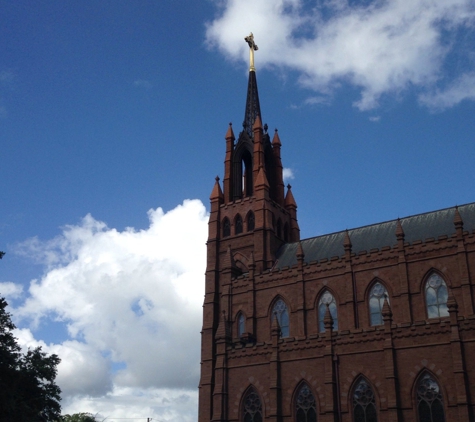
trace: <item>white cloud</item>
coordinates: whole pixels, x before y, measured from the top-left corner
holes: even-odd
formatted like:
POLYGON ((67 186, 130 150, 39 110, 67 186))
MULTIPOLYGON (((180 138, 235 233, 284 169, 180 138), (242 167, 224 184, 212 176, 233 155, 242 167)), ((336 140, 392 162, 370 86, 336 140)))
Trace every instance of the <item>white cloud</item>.
MULTIPOLYGON (((47 328, 49 321, 65 323, 70 337, 59 343, 47 345, 36 341, 27 327, 17 331, 23 345, 31 346, 41 345, 50 353, 57 353, 62 360, 59 368, 58 383, 63 390, 63 399, 72 410, 78 401, 96 403, 94 409, 83 408, 78 410, 98 412, 105 408, 110 409, 120 408, 125 399, 118 392, 127 390, 131 401, 134 396, 137 410, 144 402, 144 396, 156 394, 167 398, 167 392, 177 389, 195 404, 199 373, 200 337, 206 256, 205 246, 208 216, 202 203, 197 200, 189 200, 165 214, 161 208, 149 211, 150 228, 138 231, 130 228, 120 232, 88 215, 77 225, 66 226, 59 237, 43 242, 35 238, 22 244, 21 249, 45 264, 47 270, 44 276, 31 282, 29 296, 21 306, 12 313, 24 323, 31 320, 33 333, 36 327, 47 328)), ((168 413, 179 412, 179 394, 174 394, 174 407, 168 413)))
POLYGON ((380 116, 370 116, 369 119, 372 122, 379 122, 381 118, 380 116))
POLYGON ((433 92, 421 95, 420 101, 429 107, 434 110, 439 110, 451 107, 464 100, 475 100, 475 72, 470 72, 459 77, 444 89, 438 89, 433 92))
POLYGON ((431 90, 444 79, 444 64, 449 54, 461 54, 472 70, 475 64, 467 58, 471 52, 456 50, 455 34, 462 29, 472 31, 475 23, 475 9, 471 0, 377 0, 361 3, 338 0, 319 1, 314 8, 302 0, 222 0, 220 13, 207 26, 207 42, 232 59, 248 61, 248 48, 242 37, 252 30, 260 50, 256 54, 256 67, 271 66, 296 70, 300 73, 300 84, 328 96, 343 83, 348 83, 360 89, 361 97, 354 105, 363 110, 375 108, 383 94, 399 94, 410 87, 415 87, 421 91, 431 90))
POLYGON ((288 168, 284 168, 283 171, 283 175, 284 183, 286 183, 290 180, 294 179, 294 175, 292 169, 288 168))
POLYGON ((0 296, 5 298, 8 299, 6 300, 19 298, 23 292, 23 287, 20 285, 16 284, 12 282, 0 282, 0 296))

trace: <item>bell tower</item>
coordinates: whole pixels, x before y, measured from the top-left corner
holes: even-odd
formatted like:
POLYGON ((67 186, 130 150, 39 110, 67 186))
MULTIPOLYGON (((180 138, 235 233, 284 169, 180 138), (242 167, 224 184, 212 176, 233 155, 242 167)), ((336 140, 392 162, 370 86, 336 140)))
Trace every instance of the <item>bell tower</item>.
MULTIPOLYGON (((205 295, 203 311, 201 374, 199 396, 199 422, 227 420, 226 381, 223 377, 222 358, 223 350, 230 339, 228 332, 233 290, 233 281, 238 277, 252 277, 272 268, 278 250, 284 243, 300 241, 300 234, 296 212, 297 206, 289 184, 286 195, 284 189, 280 139, 276 129, 271 142, 267 125, 263 126, 254 63, 254 53, 258 48, 251 33, 245 40, 250 47, 250 67, 243 128, 236 139, 231 123, 225 135, 226 147, 224 167, 223 189, 217 176, 210 198, 211 205, 207 246, 207 262, 205 295)), ((250 326, 247 333, 252 337, 254 327, 250 326)))

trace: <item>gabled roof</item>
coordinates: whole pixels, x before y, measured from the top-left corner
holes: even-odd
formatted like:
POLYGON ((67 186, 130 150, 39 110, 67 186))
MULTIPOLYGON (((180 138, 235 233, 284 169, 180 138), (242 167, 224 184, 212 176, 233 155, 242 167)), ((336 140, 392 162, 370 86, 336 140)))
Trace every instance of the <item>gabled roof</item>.
MULTIPOLYGON (((456 207, 440 210, 402 218, 400 220, 405 236, 405 242, 410 243, 417 241, 424 241, 430 238, 436 239, 440 236, 452 236, 456 233, 454 221, 456 207)), ((369 251, 373 249, 380 249, 386 246, 393 247, 397 242, 396 235, 397 219, 385 222, 348 230, 352 246, 352 253, 357 254, 363 251, 369 251)), ((305 255, 304 261, 308 263, 312 261, 319 261, 323 259, 330 259, 336 256, 340 257, 344 255, 344 244, 346 231, 342 231, 307 239, 300 241, 305 255)), ((289 243, 282 246, 277 254, 277 261, 274 268, 279 269, 297 264, 297 251, 298 243, 289 243)), ((463 222, 463 230, 471 232, 475 229, 475 202, 457 207, 463 222)))

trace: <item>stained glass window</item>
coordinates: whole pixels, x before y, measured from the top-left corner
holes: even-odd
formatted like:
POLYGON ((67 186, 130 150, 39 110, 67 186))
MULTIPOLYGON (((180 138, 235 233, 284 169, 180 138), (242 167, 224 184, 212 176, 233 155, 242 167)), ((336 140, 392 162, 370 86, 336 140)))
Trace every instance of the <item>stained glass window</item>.
POLYGON ((281 329, 281 337, 289 337, 289 316, 287 307, 285 303, 281 298, 275 304, 272 313, 272 318, 277 317, 278 322, 281 329))
POLYGON ((447 316, 449 315, 447 305, 448 293, 446 284, 444 280, 437 274, 433 273, 428 279, 425 285, 425 296, 426 300, 428 317, 431 318, 435 318, 447 316))
POLYGON ((442 395, 438 384, 430 374, 426 373, 419 379, 416 391, 419 422, 445 422, 443 403, 442 395))
POLYGON ((236 219, 235 220, 235 234, 241 234, 243 231, 243 223, 242 219, 240 215, 237 215, 236 219))
POLYGON ((245 318, 243 314, 241 313, 240 313, 237 320, 238 326, 238 335, 239 337, 243 334, 245 333, 245 318))
POLYGON ((338 322, 336 302, 334 297, 329 291, 325 291, 322 295, 319 301, 318 308, 318 312, 319 332, 325 332, 324 321, 326 310, 328 305, 331 315, 333 319, 333 330, 336 331, 338 330, 338 322))
POLYGON ((262 407, 260 399, 258 395, 252 387, 247 393, 243 402, 243 422, 262 422, 262 407))
POLYGON ((354 422, 377 422, 377 418, 375 400, 374 393, 371 387, 363 377, 357 384, 354 391, 353 396, 353 402, 354 422))
POLYGON ((253 231, 255 227, 255 217, 253 213, 251 212, 249 212, 247 220, 247 231, 253 231))
POLYGON ((231 227, 230 222, 228 218, 225 218, 223 221, 223 237, 227 237, 230 236, 231 232, 231 227))
POLYGON ((385 297, 386 297, 389 304, 389 299, 386 288, 379 282, 376 282, 372 288, 369 295, 369 302, 370 318, 371 326, 381 325, 383 324, 382 311, 383 306, 385 297))
POLYGON ((307 384, 303 384, 300 388, 297 395, 296 400, 296 422, 316 422, 316 402, 314 397, 312 393, 307 384))

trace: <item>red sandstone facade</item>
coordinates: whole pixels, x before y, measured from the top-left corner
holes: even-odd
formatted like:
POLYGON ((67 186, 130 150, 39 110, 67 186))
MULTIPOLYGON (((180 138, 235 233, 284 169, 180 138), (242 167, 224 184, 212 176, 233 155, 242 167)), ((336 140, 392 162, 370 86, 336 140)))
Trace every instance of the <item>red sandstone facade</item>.
POLYGON ((201 377, 199 389, 199 422, 218 421, 322 421, 365 422, 382 421, 474 421, 475 379, 475 316, 474 312, 475 236, 475 203, 300 241, 295 201, 289 186, 285 196, 280 155, 281 144, 277 131, 271 140, 261 122, 255 73, 250 71, 246 116, 252 116, 253 126, 246 125, 236 141, 231 125, 226 135, 225 171, 222 190, 217 178, 211 197, 205 295, 203 317, 201 377))

